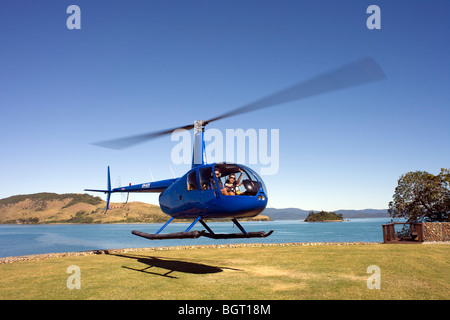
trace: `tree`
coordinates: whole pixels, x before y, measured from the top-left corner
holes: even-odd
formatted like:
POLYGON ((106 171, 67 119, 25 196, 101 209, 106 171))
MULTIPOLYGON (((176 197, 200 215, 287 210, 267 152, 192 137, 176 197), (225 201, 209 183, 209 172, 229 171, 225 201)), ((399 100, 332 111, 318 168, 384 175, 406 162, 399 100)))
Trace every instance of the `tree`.
POLYGON ((434 175, 424 171, 409 172, 401 176, 398 181, 398 185, 393 196, 393 201, 390 202, 388 211, 392 217, 406 218, 409 222, 425 220, 426 221, 450 221, 450 169, 441 169, 440 175, 434 175))

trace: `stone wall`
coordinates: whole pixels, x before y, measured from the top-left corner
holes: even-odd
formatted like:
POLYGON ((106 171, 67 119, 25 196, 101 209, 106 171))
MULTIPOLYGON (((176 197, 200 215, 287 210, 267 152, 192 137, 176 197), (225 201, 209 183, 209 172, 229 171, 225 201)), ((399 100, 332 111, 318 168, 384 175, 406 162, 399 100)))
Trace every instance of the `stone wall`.
POLYGON ((450 241, 450 223, 448 222, 424 222, 422 223, 423 233, 423 241, 425 242, 444 241, 450 241))

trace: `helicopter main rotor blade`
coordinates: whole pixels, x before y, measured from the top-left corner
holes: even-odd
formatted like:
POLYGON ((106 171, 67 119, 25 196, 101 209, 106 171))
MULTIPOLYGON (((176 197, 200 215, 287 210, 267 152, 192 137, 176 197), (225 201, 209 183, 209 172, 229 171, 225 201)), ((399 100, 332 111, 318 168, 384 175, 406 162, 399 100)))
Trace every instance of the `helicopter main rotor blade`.
POLYGON ((137 144, 142 143, 155 138, 169 134, 178 129, 183 129, 190 130, 195 126, 192 124, 181 127, 179 127, 147 133, 130 136, 122 138, 105 141, 101 142, 93 143, 91 144, 102 147, 116 150, 120 150, 137 144))
MULTIPOLYGON (((366 58, 351 63, 337 69, 302 82, 273 94, 203 122, 203 125, 219 120, 245 113, 271 107, 306 98, 371 82, 381 80, 386 78, 385 74, 380 66, 371 58, 366 58)), ((189 130, 193 128, 194 124, 189 124, 184 126, 117 139, 96 143, 94 145, 117 150, 132 146, 164 135, 169 134, 178 129, 184 129, 189 130)))
POLYGON ((361 60, 354 62, 337 69, 302 82, 256 101, 213 118, 204 122, 205 125, 211 122, 237 115, 278 105, 314 96, 371 82, 385 79, 386 77, 381 67, 371 58, 366 58, 361 60))

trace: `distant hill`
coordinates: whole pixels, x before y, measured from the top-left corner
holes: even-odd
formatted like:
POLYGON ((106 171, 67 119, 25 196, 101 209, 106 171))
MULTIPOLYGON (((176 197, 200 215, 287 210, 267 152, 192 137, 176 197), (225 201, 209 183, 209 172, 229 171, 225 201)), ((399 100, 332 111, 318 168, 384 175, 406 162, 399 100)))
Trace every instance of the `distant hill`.
POLYGON ((111 202, 110 207, 118 207, 115 209, 111 209, 105 216, 104 209, 107 203, 99 197, 95 197, 87 194, 73 194, 37 193, 35 194, 21 195, 13 196, 8 198, 0 199, 0 224, 13 224, 20 223, 25 224, 48 223, 105 223, 150 222, 163 222, 167 220, 167 216, 160 210, 159 206, 138 202, 130 202, 125 206, 111 202))
POLYGON ((344 218, 377 218, 390 217, 389 213, 388 213, 387 209, 364 209, 362 210, 341 210, 333 211, 337 214, 342 214, 344 218))
MULTIPOLYGON (((270 208, 266 208, 262 214, 267 216, 273 220, 304 220, 308 215, 311 210, 304 210, 296 208, 288 208, 282 209, 270 208)), ((386 209, 365 209, 363 210, 340 210, 332 211, 338 214, 342 214, 344 219, 365 218, 371 218, 390 217, 390 216, 386 209)), ((312 210, 315 212, 320 212, 317 210, 312 210)))
MULTIPOLYGON (((2 199, 0 199, 0 224, 37 224, 60 223, 159 223, 168 221, 168 216, 162 212, 159 206, 140 202, 129 202, 125 205, 120 203, 111 203, 109 211, 104 215, 104 209, 107 203, 99 197, 95 197, 88 194, 77 194, 35 193, 37 194, 18 195, 2 199)), ((267 217, 260 215, 251 220, 271 220, 267 217)))
POLYGON ((301 220, 305 219, 308 215, 309 211, 296 208, 286 208, 282 209, 270 208, 266 208, 263 212, 263 214, 269 217, 273 220, 294 220, 301 219, 301 220))

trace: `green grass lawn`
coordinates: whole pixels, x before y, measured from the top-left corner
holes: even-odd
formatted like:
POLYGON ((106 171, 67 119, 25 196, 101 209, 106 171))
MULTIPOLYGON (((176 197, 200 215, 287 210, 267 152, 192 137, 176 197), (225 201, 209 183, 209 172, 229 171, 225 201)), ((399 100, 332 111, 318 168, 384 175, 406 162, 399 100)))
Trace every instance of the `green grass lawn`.
POLYGON ((272 246, 232 248, 211 248, 156 251, 137 251, 121 253, 57 258, 43 260, 17 262, 0 265, 0 299, 208 299, 235 299, 239 300, 260 299, 449 299, 450 285, 450 245, 397 245, 369 244, 363 245, 272 246), (81 273, 81 288, 69 290, 67 286, 67 268, 72 265, 79 266, 81 273), (371 274, 367 273, 367 267, 377 265, 380 269, 381 289, 367 289, 367 280, 371 274))

